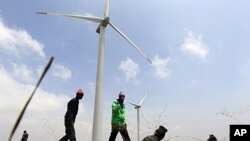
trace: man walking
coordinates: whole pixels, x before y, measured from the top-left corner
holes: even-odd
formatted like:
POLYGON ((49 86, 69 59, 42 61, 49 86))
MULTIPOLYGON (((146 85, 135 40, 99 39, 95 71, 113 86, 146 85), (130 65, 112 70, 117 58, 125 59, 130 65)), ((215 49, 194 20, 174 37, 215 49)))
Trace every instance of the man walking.
POLYGON ((58 141, 68 141, 68 140, 72 141, 76 141, 74 125, 77 113, 78 113, 79 100, 83 98, 84 93, 82 89, 79 89, 76 93, 76 97, 70 100, 67 105, 67 111, 64 117, 65 117, 65 129, 66 127, 65 132, 67 134, 58 141))
POLYGON ((120 92, 119 95, 119 99, 114 100, 112 103, 112 116, 111 123, 112 127, 111 132, 109 139, 109 141, 115 141, 116 137, 119 131, 123 139, 123 141, 131 141, 127 130, 127 127, 125 119, 125 107, 124 103, 125 95, 123 92, 120 92))
POLYGON ((27 141, 29 135, 28 134, 26 131, 27 130, 24 130, 21 140, 22 141, 27 141))

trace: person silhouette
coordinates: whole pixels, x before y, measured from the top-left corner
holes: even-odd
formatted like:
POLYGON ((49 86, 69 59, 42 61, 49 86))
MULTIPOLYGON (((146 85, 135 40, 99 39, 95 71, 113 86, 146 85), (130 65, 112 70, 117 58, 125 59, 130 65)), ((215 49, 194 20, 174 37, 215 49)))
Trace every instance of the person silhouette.
POLYGON ((76 97, 70 100, 67 105, 67 111, 64 117, 65 119, 64 118, 65 128, 66 128, 65 131, 66 135, 62 137, 59 141, 68 141, 68 140, 72 141, 76 141, 74 125, 77 113, 78 113, 79 101, 84 95, 84 93, 82 89, 79 89, 76 93, 76 97))
POLYGON ((29 136, 26 130, 24 130, 23 133, 21 140, 22 141, 27 141, 28 140, 28 136, 29 136))

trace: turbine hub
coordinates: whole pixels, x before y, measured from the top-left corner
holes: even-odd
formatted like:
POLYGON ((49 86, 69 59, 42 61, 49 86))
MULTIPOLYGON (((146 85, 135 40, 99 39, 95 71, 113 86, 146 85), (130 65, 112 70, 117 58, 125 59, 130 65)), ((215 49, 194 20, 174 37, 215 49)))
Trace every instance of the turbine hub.
POLYGON ((109 21, 109 17, 105 17, 103 21, 101 23, 102 26, 106 27, 109 23, 110 19, 109 21))
POLYGON ((133 108, 138 109, 142 106, 136 106, 133 108))
POLYGON ((105 17, 104 19, 99 25, 96 30, 97 33, 100 33, 100 26, 102 26, 106 27, 109 23, 110 19, 109 21, 109 17, 105 17))

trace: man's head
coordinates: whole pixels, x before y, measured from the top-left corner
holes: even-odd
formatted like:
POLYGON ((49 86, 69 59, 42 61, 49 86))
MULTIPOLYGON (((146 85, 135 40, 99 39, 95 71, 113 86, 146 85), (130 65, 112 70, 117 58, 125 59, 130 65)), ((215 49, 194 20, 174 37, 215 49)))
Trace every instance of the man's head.
POLYGON ((164 127, 163 126, 159 126, 159 128, 155 131, 154 135, 158 137, 159 137, 160 141, 161 140, 164 138, 165 134, 168 130, 164 127))
POLYGON ((209 137, 209 139, 207 140, 212 141, 217 141, 216 137, 212 134, 210 134, 209 137))
POLYGON ((26 130, 24 130, 24 133, 26 133, 26 130))
POLYGON ((77 89, 76 96, 77 99, 82 99, 83 95, 84 95, 84 93, 82 89, 79 89, 78 91, 77 89))
POLYGON ((119 101, 123 102, 125 98, 125 94, 121 91, 119 94, 119 101))

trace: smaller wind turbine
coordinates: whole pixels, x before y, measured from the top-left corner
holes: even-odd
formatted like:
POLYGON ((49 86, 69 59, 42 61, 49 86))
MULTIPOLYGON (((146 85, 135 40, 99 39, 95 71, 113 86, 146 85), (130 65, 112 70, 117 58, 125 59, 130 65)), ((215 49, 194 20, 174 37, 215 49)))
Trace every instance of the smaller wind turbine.
POLYGON ((143 104, 144 100, 148 94, 149 93, 146 93, 142 100, 141 100, 139 104, 136 104, 129 102, 128 103, 134 106, 134 107, 137 111, 137 129, 138 137, 138 141, 140 141, 140 118, 139 111, 140 109, 144 118, 144 114, 141 108, 142 104, 143 104))

